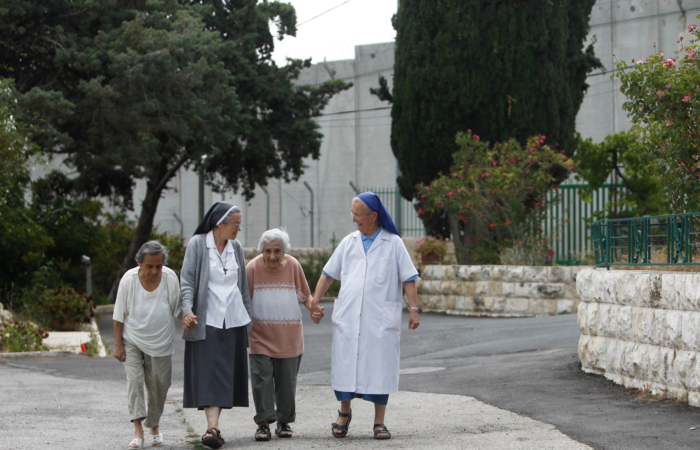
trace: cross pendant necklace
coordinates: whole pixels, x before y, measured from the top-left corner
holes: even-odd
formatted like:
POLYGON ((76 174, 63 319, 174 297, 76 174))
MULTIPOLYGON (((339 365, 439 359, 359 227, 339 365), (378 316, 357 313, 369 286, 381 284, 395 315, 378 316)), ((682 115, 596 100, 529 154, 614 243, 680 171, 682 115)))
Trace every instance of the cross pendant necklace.
MULTIPOLYGON (((217 250, 217 255, 219 258, 223 268, 225 276, 227 275, 227 269, 225 264, 225 260, 222 260, 221 255, 220 255, 217 250)), ((228 255, 225 255, 225 259, 227 256, 228 255)))

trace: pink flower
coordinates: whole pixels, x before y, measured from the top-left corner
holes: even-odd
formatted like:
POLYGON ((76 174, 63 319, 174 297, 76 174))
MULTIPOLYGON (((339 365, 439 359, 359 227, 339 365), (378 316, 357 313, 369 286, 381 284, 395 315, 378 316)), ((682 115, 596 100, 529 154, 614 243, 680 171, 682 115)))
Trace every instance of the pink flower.
POLYGON ((458 189, 457 192, 458 194, 462 192, 461 189, 458 189))
POLYGON ((637 62, 638 66, 639 64, 643 64, 643 61, 642 60, 638 60, 637 62))
POLYGON ((447 196, 450 197, 453 195, 453 192, 451 191, 447 193, 447 196))
POLYGON ((680 39, 682 41, 684 38, 681 34, 679 37, 679 41, 680 39))
POLYGON ((424 213, 424 212, 423 208, 419 208, 418 210, 418 214, 421 215, 425 214, 424 213))
POLYGON ((470 129, 466 130, 470 133, 473 131, 470 129))
POLYGON ((525 169, 525 173, 528 174, 529 173, 529 169, 525 169))
POLYGON ((685 102, 689 102, 690 100, 690 94, 687 94, 687 95, 683 97, 682 101, 685 102))
POLYGON ((663 61, 663 66, 666 68, 670 68, 674 66, 675 64, 673 60, 674 59, 667 59, 663 61))
POLYGON ((474 135, 475 140, 478 141, 480 140, 480 137, 478 135, 474 135))
POLYGON ((438 202, 437 205, 438 208, 441 208, 443 206, 442 202, 438 202))
POLYGON ((643 111, 644 107, 645 106, 640 106, 638 110, 641 111, 643 111))
POLYGON ((671 84, 667 84, 666 87, 666 88, 670 88, 673 86, 671 84))
POLYGON ((695 24, 693 24, 688 26, 688 31, 690 34, 694 34, 696 29, 697 29, 697 25, 695 24))
POLYGON ((660 90, 658 91, 657 92, 657 96, 661 99, 665 96, 664 92, 660 90))

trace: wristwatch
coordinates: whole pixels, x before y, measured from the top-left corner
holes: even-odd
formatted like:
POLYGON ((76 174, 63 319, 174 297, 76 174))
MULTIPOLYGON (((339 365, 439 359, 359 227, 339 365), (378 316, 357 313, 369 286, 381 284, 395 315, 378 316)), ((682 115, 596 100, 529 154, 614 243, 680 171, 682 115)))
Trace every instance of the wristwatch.
POLYGON ((419 311, 419 308, 417 307, 411 307, 408 309, 412 310, 419 311))

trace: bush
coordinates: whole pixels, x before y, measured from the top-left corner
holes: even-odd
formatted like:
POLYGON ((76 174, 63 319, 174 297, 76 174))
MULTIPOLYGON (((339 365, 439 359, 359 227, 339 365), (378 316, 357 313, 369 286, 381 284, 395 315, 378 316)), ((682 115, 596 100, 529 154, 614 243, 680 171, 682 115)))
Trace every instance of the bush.
MULTIPOLYGON (((314 294, 315 289, 324 267, 337 247, 338 241, 334 232, 330 240, 331 247, 330 251, 326 251, 321 253, 313 253, 306 263, 301 264, 312 295, 314 294)), ((339 293, 341 284, 339 280, 334 280, 325 295, 327 297, 337 297, 339 293)))
POLYGON ((48 334, 42 329, 29 322, 16 321, 12 324, 7 325, 4 329, 0 331, 0 352, 26 352, 46 350, 47 348, 42 344, 42 340, 48 337, 48 334))
POLYGON ((570 158, 544 144, 545 136, 536 136, 529 139, 526 145, 522 147, 515 139, 491 145, 469 131, 456 136, 461 149, 453 154, 453 164, 448 175, 443 174, 428 185, 417 185, 419 202, 418 215, 440 212, 446 212, 450 224, 458 264, 498 264, 507 249, 524 250, 536 243, 543 247, 532 251, 539 255, 543 250, 551 258, 553 250, 544 247, 546 242, 542 227, 546 214, 545 198, 550 190, 557 188, 556 180, 565 178, 565 174, 574 166, 570 158))
POLYGON ((629 100, 622 105, 633 123, 632 130, 638 137, 649 161, 656 168, 669 193, 672 212, 683 212, 696 211, 700 205, 700 153, 696 144, 700 138, 700 130, 697 126, 700 101, 700 41, 697 37, 697 25, 693 24, 688 27, 688 32, 694 36, 688 45, 684 47, 682 35, 678 41, 680 49, 673 58, 662 51, 643 60, 634 61, 629 65, 623 61, 617 62, 614 76, 620 79, 620 89, 629 100))
POLYGON ((58 286, 58 289, 47 289, 37 305, 50 317, 50 323, 52 328, 61 329, 74 329, 79 323, 90 323, 91 319, 94 315, 95 306, 92 303, 92 296, 87 295, 81 291, 77 291, 68 286, 58 286))

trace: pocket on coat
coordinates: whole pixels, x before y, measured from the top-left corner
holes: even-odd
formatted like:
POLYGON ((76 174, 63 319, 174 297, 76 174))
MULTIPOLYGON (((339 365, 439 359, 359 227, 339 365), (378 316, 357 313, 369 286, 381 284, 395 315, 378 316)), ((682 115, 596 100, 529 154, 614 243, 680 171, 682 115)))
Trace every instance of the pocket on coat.
POLYGON ((403 304, 402 302, 384 302, 383 311, 383 329, 387 331, 400 331, 402 314, 403 304))
POLYGON ((334 302, 333 312, 331 317, 331 321, 333 326, 337 326, 339 323, 339 321, 342 316, 342 308, 344 301, 344 299, 339 297, 340 298, 335 299, 334 302))

